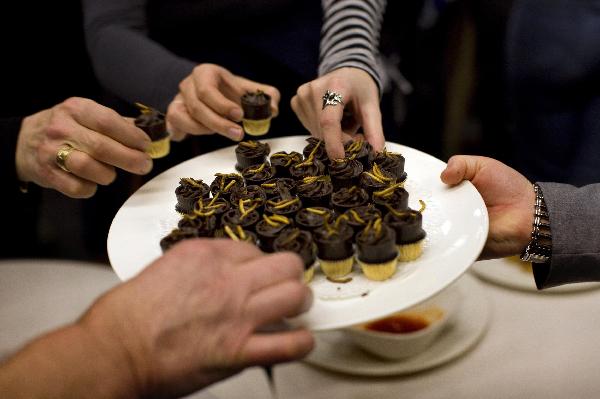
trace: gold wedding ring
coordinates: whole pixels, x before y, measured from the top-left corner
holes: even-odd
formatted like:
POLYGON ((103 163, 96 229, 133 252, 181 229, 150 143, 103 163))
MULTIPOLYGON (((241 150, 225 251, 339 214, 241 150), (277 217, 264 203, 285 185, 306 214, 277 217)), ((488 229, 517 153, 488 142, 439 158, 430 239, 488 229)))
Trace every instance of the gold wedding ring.
POLYGON ((58 152, 57 150, 55 161, 58 167, 59 167, 64 171, 68 173, 72 173, 66 165, 66 161, 68 157, 73 150, 75 150, 75 148, 69 144, 66 143, 59 147, 58 152))

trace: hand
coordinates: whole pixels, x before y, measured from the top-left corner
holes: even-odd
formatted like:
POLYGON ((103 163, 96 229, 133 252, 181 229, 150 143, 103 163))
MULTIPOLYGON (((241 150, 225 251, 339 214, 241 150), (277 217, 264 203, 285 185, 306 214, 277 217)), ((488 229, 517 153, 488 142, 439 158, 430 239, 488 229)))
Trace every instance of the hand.
POLYGON ((532 184, 522 175, 515 170, 496 160, 484 157, 459 155, 451 157, 441 176, 443 182, 450 185, 455 185, 464 180, 469 180, 474 185, 481 195, 487 207, 489 218, 489 231, 487 241, 479 259, 504 257, 520 254, 529 242, 532 227, 535 196, 532 184))
POLYGON ((141 130, 112 110, 88 99, 80 98, 71 98, 58 105, 25 118, 22 123, 16 149, 16 168, 19 179, 26 182, 33 182, 41 186, 55 189, 70 197, 85 198, 94 195, 98 185, 108 185, 116 178, 115 167, 137 174, 146 174, 152 169, 152 159, 143 151, 150 143, 149 137, 141 130), (71 173, 63 171, 56 163, 57 152, 65 143, 75 148, 64 162, 71 173))
POLYGON ((305 330, 258 333, 257 329, 286 317, 291 317, 307 310, 312 302, 311 291, 301 280, 303 270, 301 258, 291 253, 264 254, 254 246, 246 243, 235 243, 229 240, 187 240, 174 247, 135 278, 107 295, 92 307, 80 323, 103 342, 105 348, 122 348, 120 359, 130 359, 130 368, 135 374, 135 386, 140 387, 139 398, 148 395, 179 397, 232 374, 247 366, 268 364, 297 359, 307 354, 313 347, 313 336, 305 330))
POLYGON ((242 127, 234 122, 241 122, 243 115, 243 111, 240 104, 241 98, 246 92, 253 92, 260 90, 271 96, 272 117, 277 116, 280 93, 275 87, 259 83, 234 75, 226 69, 217 65, 209 64, 200 64, 194 68, 193 72, 180 83, 179 92, 169 106, 167 112, 167 126, 173 140, 181 140, 188 134, 198 135, 218 133, 233 140, 240 141, 244 135, 242 127))
POLYGON ((327 152, 331 159, 337 159, 345 157, 343 142, 356 137, 357 130, 362 127, 365 139, 372 145, 375 151, 381 151, 385 144, 385 139, 382 126, 377 85, 368 73, 360 69, 347 67, 335 70, 315 80, 300 86, 291 101, 292 108, 306 129, 314 136, 324 140, 327 152), (329 106, 322 110, 322 98, 327 90, 341 94, 345 105, 329 106))

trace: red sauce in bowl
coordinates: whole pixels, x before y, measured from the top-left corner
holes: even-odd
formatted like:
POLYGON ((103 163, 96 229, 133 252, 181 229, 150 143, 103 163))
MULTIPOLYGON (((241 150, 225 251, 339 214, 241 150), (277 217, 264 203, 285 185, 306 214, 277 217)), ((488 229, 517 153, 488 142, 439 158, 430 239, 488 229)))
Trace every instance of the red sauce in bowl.
POLYGON ((398 315, 392 316, 369 323, 364 326, 365 329, 375 331, 391 333, 409 333, 421 330, 429 326, 430 321, 420 315, 410 314, 400 314, 398 315))

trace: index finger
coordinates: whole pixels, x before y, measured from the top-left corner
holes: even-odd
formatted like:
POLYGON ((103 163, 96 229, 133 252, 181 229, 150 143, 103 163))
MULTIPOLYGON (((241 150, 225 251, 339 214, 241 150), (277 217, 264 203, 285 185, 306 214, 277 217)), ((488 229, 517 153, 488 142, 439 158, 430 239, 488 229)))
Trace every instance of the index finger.
POLYGON ((150 138, 146 133, 124 118, 115 111, 109 108, 87 99, 71 99, 65 102, 75 120, 80 124, 89 129, 100 133, 130 148, 145 151, 150 144, 150 138), (70 101, 72 104, 67 103, 70 101))

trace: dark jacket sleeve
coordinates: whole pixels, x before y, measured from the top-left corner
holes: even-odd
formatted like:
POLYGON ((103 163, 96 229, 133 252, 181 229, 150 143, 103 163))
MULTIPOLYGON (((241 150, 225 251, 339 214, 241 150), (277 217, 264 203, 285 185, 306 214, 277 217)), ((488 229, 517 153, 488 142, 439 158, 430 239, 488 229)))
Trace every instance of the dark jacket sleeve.
POLYGON ((534 264, 534 275, 537 287, 541 289, 568 283, 591 281, 600 281, 600 212, 597 208, 600 204, 600 184, 592 184, 578 188, 567 184, 549 183, 538 183, 542 190, 549 213, 550 226, 552 235, 552 255, 550 264, 534 264))
POLYGON ((146 0, 83 0, 84 23, 87 46, 95 73, 103 87, 128 102, 140 102, 159 109, 164 112, 172 99, 178 93, 178 85, 181 80, 190 74, 196 64, 173 53, 147 37, 146 0))

